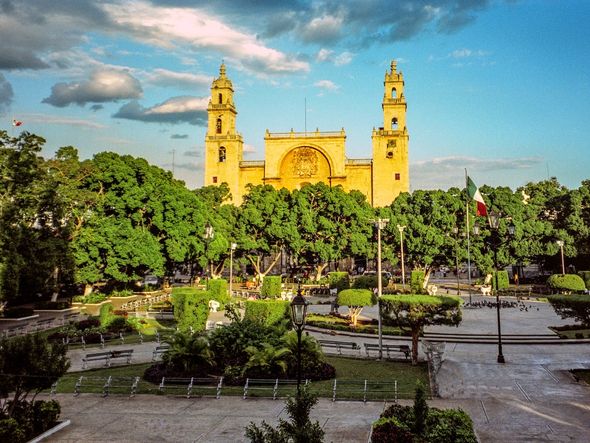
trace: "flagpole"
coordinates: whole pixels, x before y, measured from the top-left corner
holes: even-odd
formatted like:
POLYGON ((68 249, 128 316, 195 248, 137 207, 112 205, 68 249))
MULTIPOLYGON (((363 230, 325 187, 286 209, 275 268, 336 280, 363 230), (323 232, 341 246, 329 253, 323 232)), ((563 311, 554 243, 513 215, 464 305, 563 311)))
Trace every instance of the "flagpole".
POLYGON ((470 248, 470 232, 469 225, 470 227, 469 218, 469 200, 468 183, 468 179, 467 170, 465 167, 465 175, 466 197, 466 227, 467 249, 467 258, 468 264, 467 262, 468 279, 469 303, 472 304, 471 283, 472 285, 471 278, 471 271, 470 248))

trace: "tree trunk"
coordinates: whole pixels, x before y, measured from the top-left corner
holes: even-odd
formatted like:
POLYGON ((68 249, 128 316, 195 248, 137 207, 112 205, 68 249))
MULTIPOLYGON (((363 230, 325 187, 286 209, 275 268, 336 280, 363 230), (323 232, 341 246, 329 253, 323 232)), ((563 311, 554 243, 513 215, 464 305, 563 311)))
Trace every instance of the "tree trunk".
POLYGON ((315 281, 319 281, 321 279, 322 275, 322 273, 324 270, 328 265, 328 263, 323 263, 325 264, 320 264, 316 266, 316 272, 315 281))
POLYGON ((349 316, 351 320, 352 327, 356 327, 358 318, 361 313, 363 308, 361 307, 354 306, 350 306, 349 309, 349 316))
POLYGON ((92 293, 93 287, 92 285, 87 283, 87 284, 84 285, 84 296, 88 295, 92 293))

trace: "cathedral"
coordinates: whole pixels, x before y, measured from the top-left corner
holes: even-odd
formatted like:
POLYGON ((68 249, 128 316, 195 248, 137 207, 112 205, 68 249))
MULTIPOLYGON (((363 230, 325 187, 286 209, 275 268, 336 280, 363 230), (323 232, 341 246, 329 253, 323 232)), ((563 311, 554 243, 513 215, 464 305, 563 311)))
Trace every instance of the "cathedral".
POLYGON ((406 113, 407 105, 404 94, 404 82, 402 73, 397 71, 396 62, 392 60, 389 72, 385 73, 382 105, 383 125, 372 130, 372 158, 348 159, 345 151, 346 134, 344 130, 325 132, 321 131, 273 133, 267 129, 265 133, 265 160, 248 161, 243 159, 243 138, 236 128, 237 110, 234 101, 234 89, 231 81, 227 76, 225 64, 221 65, 219 75, 212 83, 210 100, 208 106, 208 125, 205 140, 205 185, 217 185, 226 182, 236 205, 241 203, 248 184, 269 184, 277 188, 298 189, 307 184, 323 182, 330 186, 342 186, 345 191, 357 190, 363 193, 373 207, 388 206, 400 193, 409 191, 408 143, 409 139, 406 124, 406 113))

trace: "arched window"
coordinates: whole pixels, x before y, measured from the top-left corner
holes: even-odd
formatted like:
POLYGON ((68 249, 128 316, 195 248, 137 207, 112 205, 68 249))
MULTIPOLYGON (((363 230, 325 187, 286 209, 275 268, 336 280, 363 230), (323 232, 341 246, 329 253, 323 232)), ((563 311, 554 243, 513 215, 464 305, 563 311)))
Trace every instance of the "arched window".
POLYGON ((223 97, 222 93, 220 93, 218 94, 219 104, 222 104, 223 102, 223 97))
POLYGON ((391 93, 391 98, 397 98, 397 91, 395 87, 393 87, 391 93))
POLYGON ((218 118, 216 124, 216 132, 217 134, 221 134, 222 132, 222 122, 221 118, 218 118))
POLYGON ((222 146, 222 147, 219 148, 218 154, 219 158, 219 162, 222 163, 226 161, 226 148, 222 146))
POLYGON ((391 129, 393 130, 397 130, 398 128, 398 119, 395 117, 393 117, 391 123, 391 129))

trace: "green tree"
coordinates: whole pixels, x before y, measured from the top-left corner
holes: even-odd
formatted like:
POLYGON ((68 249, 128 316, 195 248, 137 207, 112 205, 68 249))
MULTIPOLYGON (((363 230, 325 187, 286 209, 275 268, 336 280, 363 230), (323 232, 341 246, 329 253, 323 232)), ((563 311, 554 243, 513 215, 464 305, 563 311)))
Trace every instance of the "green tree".
POLYGON ((338 293, 337 298, 337 304, 344 306, 348 306, 350 320, 352 325, 356 327, 358 318, 365 306, 371 306, 377 304, 377 296, 373 291, 366 289, 346 289, 338 293))
POLYGON ((412 363, 417 365, 418 359, 418 349, 419 337, 422 333, 425 326, 434 325, 449 325, 456 326, 460 324, 462 317, 460 306, 461 301, 458 297, 444 296, 410 295, 385 295, 380 298, 380 307, 382 316, 384 323, 402 328, 410 331, 412 338, 412 363))
POLYGON ((260 346, 250 346, 245 349, 249 356, 249 358, 244 368, 244 374, 251 377, 270 378, 280 377, 285 375, 287 371, 290 351, 287 347, 276 347, 268 343, 263 342, 260 346))
POLYGON ((194 333, 182 332, 177 332, 170 342, 170 348, 162 355, 162 360, 164 364, 187 375, 206 375, 213 366, 214 362, 213 355, 209 347, 209 343, 206 337, 194 333))

